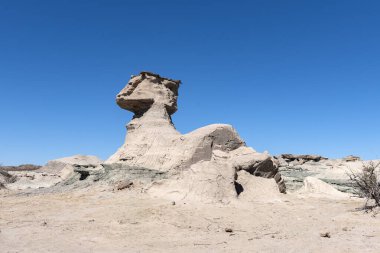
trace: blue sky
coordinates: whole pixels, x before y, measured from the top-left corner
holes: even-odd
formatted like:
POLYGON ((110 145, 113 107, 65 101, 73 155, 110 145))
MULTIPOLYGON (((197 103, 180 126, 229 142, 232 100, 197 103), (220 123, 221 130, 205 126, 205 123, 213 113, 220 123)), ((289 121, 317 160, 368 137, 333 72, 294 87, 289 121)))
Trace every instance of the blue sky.
POLYGON ((259 151, 268 150, 271 154, 288 153, 304 153, 319 154, 329 157, 340 157, 351 154, 359 155, 367 159, 380 158, 380 1, 335 1, 331 0, 305 1, 264 0, 260 1, 168 1, 164 0, 106 1, 1 1, 0 6, 0 164, 43 163, 51 159, 77 154, 92 154, 106 159, 124 142, 126 124, 133 115, 115 105, 115 96, 126 84, 131 74, 136 74, 143 70, 151 71, 184 82, 180 88, 179 109, 173 118, 178 130, 185 133, 211 123, 231 123, 249 145, 259 151))

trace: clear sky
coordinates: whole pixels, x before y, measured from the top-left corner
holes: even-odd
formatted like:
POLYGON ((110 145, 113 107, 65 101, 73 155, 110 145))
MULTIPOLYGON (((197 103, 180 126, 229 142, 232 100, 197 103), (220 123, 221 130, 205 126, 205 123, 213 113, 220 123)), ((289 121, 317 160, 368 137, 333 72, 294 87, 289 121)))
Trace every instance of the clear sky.
POLYGON ((48 160, 76 154, 92 154, 104 159, 111 155, 124 141, 126 124, 133 115, 115 105, 115 96, 124 86, 132 75, 144 70, 155 72, 163 76, 182 80, 178 104, 179 108, 173 119, 178 130, 185 133, 211 123, 231 123, 249 145, 259 151, 268 150, 271 154, 288 153, 320 154, 332 158, 355 154, 367 159, 380 158, 380 1, 323 0, 307 1, 278 0, 246 1, 199 0, 189 1, 145 0, 63 1, 8 1, 0 0, 0 163, 5 165, 27 163, 43 164, 48 160))

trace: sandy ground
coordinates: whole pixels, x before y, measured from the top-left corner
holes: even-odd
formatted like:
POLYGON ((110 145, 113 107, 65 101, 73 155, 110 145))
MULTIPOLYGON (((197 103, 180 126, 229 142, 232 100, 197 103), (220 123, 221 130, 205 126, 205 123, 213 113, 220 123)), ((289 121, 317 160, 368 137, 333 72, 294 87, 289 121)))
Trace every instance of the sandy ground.
POLYGON ((95 187, 62 193, 36 194, 29 195, 0 192, 0 252, 380 252, 380 217, 354 209, 364 204, 357 200, 332 200, 308 197, 302 198, 289 194, 274 201, 261 201, 239 204, 222 205, 178 202, 174 204, 168 199, 153 199, 142 193, 137 193, 132 190, 113 191, 95 187), (331 238, 320 237, 320 233, 330 232, 331 238), (230 228, 234 231, 230 234, 224 230, 230 228))

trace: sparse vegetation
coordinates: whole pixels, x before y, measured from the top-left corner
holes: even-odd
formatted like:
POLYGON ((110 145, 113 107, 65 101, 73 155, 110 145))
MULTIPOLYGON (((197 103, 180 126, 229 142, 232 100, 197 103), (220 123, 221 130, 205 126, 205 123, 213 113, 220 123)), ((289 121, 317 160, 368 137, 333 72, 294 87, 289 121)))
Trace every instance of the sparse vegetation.
POLYGON ((358 172, 353 172, 352 169, 348 175, 352 182, 355 192, 359 196, 365 198, 366 200, 365 208, 380 207, 380 181, 379 183, 380 176, 379 172, 380 162, 378 164, 372 161, 368 163, 363 163, 362 171, 358 172), (369 203, 372 199, 375 203, 374 205, 369 205, 369 203))

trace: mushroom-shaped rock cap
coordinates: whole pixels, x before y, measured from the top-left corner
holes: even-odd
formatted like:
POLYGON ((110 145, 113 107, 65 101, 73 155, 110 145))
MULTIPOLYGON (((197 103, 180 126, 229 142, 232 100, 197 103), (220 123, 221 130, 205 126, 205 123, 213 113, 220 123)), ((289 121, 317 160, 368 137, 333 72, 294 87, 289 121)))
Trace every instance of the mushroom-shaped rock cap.
POLYGON ((177 110, 177 105, 178 89, 181 81, 162 77, 160 75, 149 72, 142 72, 136 76, 132 76, 126 87, 122 89, 116 98, 117 104, 122 108, 138 114, 142 114, 151 108, 152 104, 160 104, 164 105, 169 115, 174 114, 177 110))

